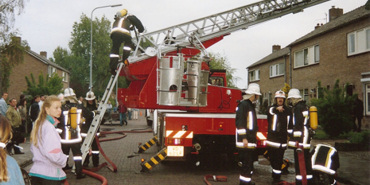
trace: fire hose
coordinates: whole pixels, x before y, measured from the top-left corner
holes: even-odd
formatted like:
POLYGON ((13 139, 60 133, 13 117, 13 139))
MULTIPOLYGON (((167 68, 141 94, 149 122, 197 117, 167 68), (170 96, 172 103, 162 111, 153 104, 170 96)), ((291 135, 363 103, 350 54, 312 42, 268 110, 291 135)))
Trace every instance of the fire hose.
POLYGON ((211 178, 212 179, 214 180, 212 181, 219 182, 227 182, 227 177, 225 176, 207 175, 205 175, 203 181, 204 179, 204 181, 207 185, 211 185, 211 183, 207 180, 211 178))
MULTIPOLYGON (((102 148, 100 144, 100 142, 103 142, 116 140, 124 138, 127 136, 125 133, 142 133, 151 132, 147 130, 143 131, 104 131, 100 132, 101 136, 101 137, 105 137, 108 134, 121 134, 122 136, 112 138, 100 139, 97 137, 95 137, 95 140, 99 149, 100 152, 103 156, 107 162, 101 164, 98 167, 89 169, 83 169, 83 173, 99 180, 102 182, 102 185, 106 185, 108 182, 106 178, 96 173, 93 173, 108 165, 107 163, 108 162, 111 165, 107 167, 113 172, 117 172, 117 166, 107 157, 102 148)), ((69 185, 68 180, 64 181, 64 185, 69 185)))

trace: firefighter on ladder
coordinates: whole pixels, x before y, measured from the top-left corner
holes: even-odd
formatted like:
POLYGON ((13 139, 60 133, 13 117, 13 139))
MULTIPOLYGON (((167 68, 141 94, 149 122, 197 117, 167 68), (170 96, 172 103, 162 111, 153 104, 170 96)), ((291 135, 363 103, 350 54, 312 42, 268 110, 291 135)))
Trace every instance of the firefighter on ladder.
MULTIPOLYGON (((83 105, 88 111, 92 112, 97 110, 98 108, 98 106, 95 95, 94 94, 92 91, 88 91, 86 95, 85 101, 83 101, 83 105)), ((97 144, 95 139, 94 138, 92 145, 92 152, 91 150, 92 156, 93 166, 96 167, 100 166, 99 165, 99 154, 100 154, 98 145, 97 144)), ((94 119, 86 119, 84 124, 82 125, 81 132, 81 136, 84 138, 82 139, 86 138, 87 134, 93 120, 94 119)), ((83 166, 88 168, 90 155, 87 155, 86 157, 83 166)), ((98 128, 97 136, 99 136, 99 130, 98 128)))
POLYGON ((251 179, 253 172, 253 163, 255 158, 256 138, 256 134, 258 130, 257 121, 257 117, 255 108, 253 104, 256 102, 261 94, 259 85, 255 83, 251 83, 248 87, 243 96, 243 100, 239 102, 238 106, 236 109, 236 146, 238 149, 240 162, 238 164, 241 169, 241 172, 239 178, 240 185, 251 185, 255 184, 251 179))
MULTIPOLYGON (((60 133, 63 153, 69 156, 69 151, 72 150, 74 163, 75 163, 76 170, 75 171, 77 180, 85 177, 85 174, 82 173, 82 159, 81 144, 82 140, 80 127, 81 115, 86 119, 93 119, 94 113, 86 110, 81 104, 79 104, 75 94, 72 88, 66 88, 64 91, 64 98, 62 102, 63 103, 62 108, 62 113, 60 119, 60 124, 58 124, 57 131, 60 133)), ((67 162, 65 169, 70 169, 67 162)))
POLYGON ((286 98, 285 94, 281 89, 275 93, 274 101, 273 105, 269 107, 267 115, 268 123, 268 129, 267 142, 266 142, 268 149, 268 154, 272 169, 272 173, 273 183, 277 183, 281 181, 280 179, 282 171, 281 169, 283 161, 284 153, 287 147, 287 131, 289 120, 291 116, 291 112, 290 108, 285 105, 285 98, 286 98))
POLYGON ((138 29, 139 33, 145 32, 144 31, 144 27, 139 19, 134 15, 128 14, 127 9, 120 10, 122 11, 117 12, 114 19, 115 19, 111 32, 110 36, 112 41, 112 46, 110 56, 110 67, 112 75, 115 75, 119 59, 119 49, 122 43, 124 43, 123 50, 122 61, 125 62, 127 58, 128 58, 133 47, 132 38, 130 32, 130 30, 135 30, 135 28, 138 29))
POLYGON ((296 181, 296 185, 302 185, 303 179, 307 179, 307 184, 313 184, 313 179, 311 163, 310 147, 311 137, 311 132, 309 118, 309 112, 308 107, 305 102, 302 98, 298 89, 293 88, 289 91, 288 95, 288 99, 289 103, 292 107, 292 116, 289 121, 288 130, 289 136, 290 134, 288 145, 289 147, 294 149, 294 155, 296 178, 295 176, 296 181), (298 154, 303 148, 304 161, 300 161, 298 154), (305 174, 300 169, 300 165, 305 165, 306 176, 302 176, 305 174))

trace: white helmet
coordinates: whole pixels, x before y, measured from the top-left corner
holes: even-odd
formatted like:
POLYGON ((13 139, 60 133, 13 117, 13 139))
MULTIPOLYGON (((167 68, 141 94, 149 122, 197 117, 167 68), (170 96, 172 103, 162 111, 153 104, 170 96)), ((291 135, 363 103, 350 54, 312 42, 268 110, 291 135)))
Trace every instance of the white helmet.
POLYGON ((65 94, 61 93, 60 94, 59 93, 57 97, 61 100, 62 100, 64 99, 64 95, 65 94))
POLYGON ((87 91, 86 98, 84 99, 89 100, 94 100, 96 98, 93 92, 91 91, 89 91, 88 93, 87 91))
POLYGON ((77 94, 75 94, 73 89, 71 88, 66 88, 64 91, 64 97, 74 96, 77 94))
POLYGON ((302 98, 300 94, 300 91, 297 89, 293 88, 292 90, 291 88, 288 94, 288 99, 293 98, 302 98))
POLYGON ((255 83, 251 83, 250 85, 249 83, 247 90, 245 92, 246 94, 250 94, 261 95, 260 90, 260 89, 259 85, 255 83))
POLYGON ((285 95, 284 91, 280 90, 279 90, 275 92, 275 98, 286 98, 285 95))

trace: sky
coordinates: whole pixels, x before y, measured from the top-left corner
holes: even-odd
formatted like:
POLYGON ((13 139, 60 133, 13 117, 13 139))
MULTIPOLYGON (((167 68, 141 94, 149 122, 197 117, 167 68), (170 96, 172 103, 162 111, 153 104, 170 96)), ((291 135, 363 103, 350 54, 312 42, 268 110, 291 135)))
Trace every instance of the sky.
MULTIPOLYGON (((18 30, 19 34, 22 39, 27 41, 33 52, 40 53, 42 50, 47 52, 48 58, 53 57, 52 53, 58 46, 68 49, 68 43, 71 37, 72 27, 75 22, 79 22, 82 13, 91 18, 91 12, 97 7, 109 5, 122 4, 122 6, 96 9, 93 13, 93 19, 105 16, 112 22, 116 12, 124 8, 130 13, 136 15, 141 21, 148 32, 159 30, 171 26, 250 4, 260 0, 158 0, 63 0, 25 0, 25 8, 22 14, 15 17, 15 23, 14 28, 18 30)), ((292 42, 314 30, 317 23, 328 23, 328 10, 333 6, 340 8, 346 13, 365 4, 367 0, 331 0, 306 9, 302 12, 295 14, 291 14, 252 26, 245 30, 236 31, 208 49, 209 52, 216 53, 226 57, 230 66, 235 69, 234 75, 237 79, 236 84, 239 88, 247 88, 247 72, 246 67, 263 58, 271 53, 273 45, 281 45, 282 49, 292 42)), ((85 69, 89 70, 88 65, 85 69)))

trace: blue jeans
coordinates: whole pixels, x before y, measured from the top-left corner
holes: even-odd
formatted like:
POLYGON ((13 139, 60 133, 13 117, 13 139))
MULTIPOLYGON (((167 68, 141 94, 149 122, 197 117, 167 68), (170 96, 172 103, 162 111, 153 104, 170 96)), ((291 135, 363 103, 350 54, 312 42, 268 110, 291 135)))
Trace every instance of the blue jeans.
POLYGON ((120 123, 121 127, 125 122, 127 126, 127 118, 126 113, 120 113, 120 123))

